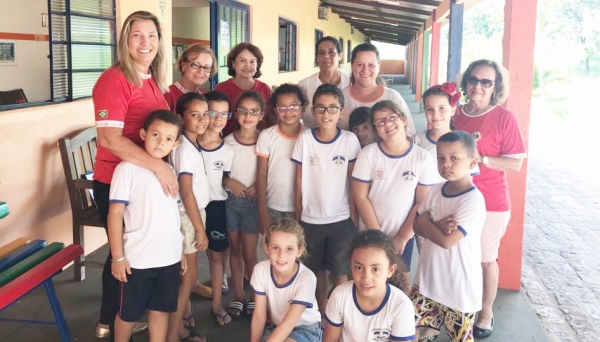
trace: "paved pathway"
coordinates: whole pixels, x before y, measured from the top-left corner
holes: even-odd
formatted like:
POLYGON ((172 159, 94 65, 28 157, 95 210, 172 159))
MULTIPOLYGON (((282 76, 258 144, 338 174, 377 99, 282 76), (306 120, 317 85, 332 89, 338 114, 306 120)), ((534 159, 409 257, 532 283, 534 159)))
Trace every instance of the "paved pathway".
MULTIPOLYGON (((566 122, 559 118, 552 118, 548 112, 533 111, 530 139, 529 162, 527 188, 522 285, 550 340, 555 341, 600 341, 600 264, 597 252, 600 248, 600 182, 593 176, 600 165, 597 150, 597 134, 584 137, 589 142, 575 148, 566 145, 571 143, 561 137, 569 136, 570 127, 575 119, 566 122)), ((581 122, 579 122, 579 138, 581 138, 581 122)))

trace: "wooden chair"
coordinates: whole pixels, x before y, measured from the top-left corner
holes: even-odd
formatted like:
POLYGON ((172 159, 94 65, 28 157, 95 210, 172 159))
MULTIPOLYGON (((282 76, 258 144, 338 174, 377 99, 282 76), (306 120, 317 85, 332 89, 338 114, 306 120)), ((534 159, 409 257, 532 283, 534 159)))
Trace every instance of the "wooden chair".
POLYGON ((7 91, 0 91, 0 105, 10 105, 23 103, 27 103, 28 101, 23 90, 23 89, 18 88, 20 89, 16 89, 7 91))
MULTIPOLYGON (((97 135, 95 127, 89 127, 76 133, 71 137, 61 138, 58 143, 61 155, 72 212, 73 228, 73 243, 81 245, 85 251, 84 242, 84 226, 89 226, 104 227, 96 206, 90 194, 92 187, 93 181, 84 179, 83 175, 93 171, 97 148, 97 135)), ((75 259, 74 265, 76 281, 81 281, 85 279, 85 253, 83 253, 75 259)))

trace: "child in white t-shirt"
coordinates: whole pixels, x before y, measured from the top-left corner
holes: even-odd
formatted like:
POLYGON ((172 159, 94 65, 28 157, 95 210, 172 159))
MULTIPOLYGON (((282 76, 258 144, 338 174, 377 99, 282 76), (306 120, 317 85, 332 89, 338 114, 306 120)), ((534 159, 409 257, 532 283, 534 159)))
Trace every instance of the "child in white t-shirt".
POLYGON ((437 334, 431 330, 438 331, 444 326, 452 342, 465 341, 473 341, 473 326, 476 312, 482 308, 481 234, 486 216, 486 209, 483 196, 472 183, 471 172, 477 162, 475 141, 469 133, 462 131, 452 131, 440 137, 437 146, 438 172, 448 181, 434 186, 419 211, 419 215, 414 225, 415 232, 425 238, 421 251, 413 287, 410 295, 415 307, 417 326, 430 328, 421 339, 432 340, 437 334))
MULTIPOLYGON (((351 186, 361 218, 367 228, 381 230, 392 239, 396 252, 402 255, 403 260, 409 271, 410 269, 414 234, 412 226, 418 209, 425 199, 431 187, 435 182, 435 170, 432 158, 425 150, 408 141, 406 132, 407 116, 396 103, 386 100, 376 103, 371 109, 373 123, 381 139, 379 142, 366 146, 359 154, 352 176, 351 186)), ((408 282, 409 273, 405 273, 408 282)))
POLYGON ((326 311, 326 326, 323 342, 367 342, 412 341, 415 337, 415 318, 413 306, 410 300, 402 290, 390 284, 392 278, 402 279, 401 275, 397 273, 398 267, 391 239, 381 231, 375 230, 360 231, 349 246, 349 256, 353 280, 335 288, 330 296, 326 311))
POLYGON ((209 122, 207 99, 202 94, 191 92, 181 96, 176 103, 176 112, 183 118, 183 133, 180 139, 180 145, 172 151, 168 158, 178 176, 181 201, 179 206, 181 221, 181 232, 184 238, 183 253, 187 261, 188 271, 182 277, 179 291, 177 312, 170 315, 168 341, 180 340, 191 334, 201 335, 196 332, 190 333, 191 326, 184 327, 183 322, 184 317, 190 324, 193 320, 191 314, 191 307, 189 299, 192 289, 198 278, 197 263, 198 251, 205 251, 209 245, 205 230, 205 221, 206 217, 205 208, 209 202, 209 195, 208 180, 205 169, 204 161, 199 149, 198 136, 205 132, 209 122))
POLYGON ((360 143, 354 134, 336 127, 340 118, 344 113, 342 91, 334 85, 324 84, 317 88, 313 100, 313 112, 318 124, 317 128, 302 132, 296 143, 291 160, 296 163, 295 202, 296 219, 303 227, 306 235, 308 256, 306 264, 317 276, 317 289, 316 296, 319 308, 323 312, 326 306, 327 285, 327 270, 334 276, 336 285, 346 282, 349 269, 346 258, 346 249, 356 232, 356 211, 348 183, 357 156, 360 150, 360 143))
MULTIPOLYGON (((121 283, 119 312, 115 320, 114 341, 129 341, 135 324, 149 310, 148 319, 150 340, 166 341, 169 313, 176 311, 180 278, 180 273, 184 274, 187 267, 182 251, 183 238, 180 229, 180 219, 177 199, 165 195, 161 185, 153 172, 130 162, 122 161, 116 168, 111 182, 108 221, 108 233, 112 258, 111 273, 121 283)), ((156 110, 148 116, 140 133, 146 152, 155 159, 161 159, 168 155, 179 142, 178 138, 181 133, 181 118, 167 110, 156 110)))
POLYGON ((264 233, 275 221, 285 217, 295 218, 294 199, 294 185, 296 168, 291 158, 294 147, 298 137, 303 129, 300 119, 308 102, 304 93, 299 86, 292 84, 283 84, 276 88, 269 100, 269 107, 276 115, 278 119, 278 124, 262 131, 259 137, 256 147, 257 163, 258 167, 257 172, 256 188, 258 200, 259 220, 259 230, 264 233))
POLYGON ((250 300, 246 303, 244 288, 244 279, 250 279, 253 269, 257 262, 258 226, 258 214, 256 196, 256 179, 257 161, 254 151, 260 131, 256 128, 264 116, 265 103, 261 95, 253 91, 244 91, 238 99, 234 110, 236 119, 240 128, 225 137, 223 141, 233 149, 234 155, 230 172, 224 178, 224 183, 227 190, 226 213, 227 232, 230 245, 230 255, 229 259, 234 293, 234 300, 228 306, 228 311, 231 316, 238 317, 244 312, 251 315, 254 309, 254 301, 250 300))
POLYGON ((316 284, 316 278, 313 272, 303 265, 299 260, 305 252, 306 244, 303 229, 297 222, 290 218, 284 218, 275 222, 264 235, 264 249, 269 259, 258 263, 254 269, 251 280, 251 285, 255 292, 255 299, 256 305, 251 325, 251 342, 267 341, 280 342, 286 341, 309 342, 320 342, 322 337, 321 316, 318 310, 315 296, 316 284), (265 327, 268 315, 272 322, 265 327))

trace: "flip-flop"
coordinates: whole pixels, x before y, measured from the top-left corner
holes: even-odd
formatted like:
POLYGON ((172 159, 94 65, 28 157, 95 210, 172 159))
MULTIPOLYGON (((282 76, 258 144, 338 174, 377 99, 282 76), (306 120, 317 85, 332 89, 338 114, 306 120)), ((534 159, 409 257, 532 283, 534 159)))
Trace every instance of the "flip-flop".
POLYGON ((232 318, 237 318, 241 317, 241 316, 244 311, 244 305, 245 304, 240 301, 232 301, 227 307, 226 311, 231 317, 232 318))
POLYGON ((245 313, 249 316, 252 316, 255 308, 255 302, 253 301, 249 301, 246 305, 245 313))
POLYGON ((193 329, 189 329, 189 334, 188 336, 184 338, 180 338, 180 341, 183 342, 193 342, 195 341, 194 338, 197 337, 203 340, 205 341, 203 342, 208 342, 208 338, 205 335, 201 334, 195 330, 193 329))
POLYGON ((494 319, 492 316, 490 328, 489 329, 485 329, 481 328, 476 325, 473 326, 473 334, 475 338, 484 338, 488 337, 492 334, 494 327, 494 319))
POLYGON ((212 313, 216 320, 219 326, 223 326, 228 324, 231 323, 232 318, 231 317, 224 309, 221 314, 213 312, 212 313), (228 322, 227 320, 228 318, 228 322))
POLYGON ((194 327, 195 327, 195 321, 192 315, 190 313, 190 315, 186 317, 182 317, 184 328, 188 329, 188 330, 194 327))

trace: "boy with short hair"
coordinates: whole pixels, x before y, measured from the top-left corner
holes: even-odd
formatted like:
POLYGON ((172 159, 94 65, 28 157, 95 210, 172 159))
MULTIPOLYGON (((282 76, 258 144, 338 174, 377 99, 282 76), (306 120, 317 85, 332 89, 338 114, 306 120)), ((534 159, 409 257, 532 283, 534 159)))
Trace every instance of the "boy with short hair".
MULTIPOLYGON (((472 184, 471 172, 477 163, 475 142, 471 135, 463 131, 452 131, 440 137, 437 144, 438 173, 448 181, 434 185, 418 212, 419 216, 414 225, 415 233, 425 238, 422 247, 411 296, 415 309, 417 327, 427 327, 439 331, 443 324, 452 341, 473 341, 473 326, 476 312, 480 310, 482 305, 482 288, 481 251, 480 238, 486 215, 486 210, 483 194, 472 184)), ((432 340, 436 334, 427 334, 419 340, 432 340)))
POLYGON ((337 86, 325 84, 318 87, 313 97, 313 106, 312 111, 318 124, 317 128, 303 131, 296 142, 291 160, 296 163, 295 201, 296 220, 300 222, 305 231, 308 256, 306 264, 317 276, 316 296, 320 312, 324 314, 327 301, 327 270, 336 277, 335 285, 348 281, 349 266, 347 260, 347 248, 356 233, 356 225, 357 211, 350 191, 348 182, 360 149, 360 143, 355 135, 338 127, 338 122, 344 114, 344 96, 337 86))
MULTIPOLYGON (((180 231, 180 217, 176 198, 165 196, 161 185, 153 172, 129 162, 122 161, 116 168, 112 179, 109 198, 108 231, 112 258, 111 273, 116 279, 122 282, 120 310, 115 320, 115 342, 129 341, 135 323, 148 311, 148 318, 150 341, 166 341, 169 312, 176 311, 180 277, 181 272, 185 273, 186 263, 182 256, 183 237, 180 231)), ((154 158, 161 159, 168 155, 179 142, 182 127, 181 118, 167 110, 156 110, 148 116, 140 133, 146 152, 154 158)))
POLYGON ((372 118, 369 107, 363 107, 359 107, 353 110, 349 118, 349 124, 350 130, 356 135, 359 140, 361 147, 362 148, 369 144, 377 142, 379 139, 379 137, 375 127, 372 123, 372 118))

